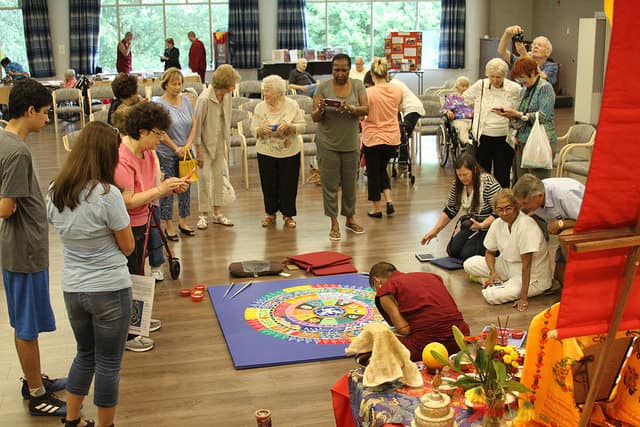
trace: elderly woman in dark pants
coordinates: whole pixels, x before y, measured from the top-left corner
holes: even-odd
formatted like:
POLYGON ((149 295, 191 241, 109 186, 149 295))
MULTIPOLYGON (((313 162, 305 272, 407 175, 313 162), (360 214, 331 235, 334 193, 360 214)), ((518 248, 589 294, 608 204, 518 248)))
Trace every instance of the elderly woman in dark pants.
POLYGON ((521 87, 516 83, 505 78, 509 68, 506 62, 498 58, 494 58, 487 63, 485 70, 487 78, 479 80, 466 90, 463 95, 465 102, 474 104, 474 112, 471 131, 475 139, 479 144, 476 155, 479 163, 486 172, 492 173, 503 188, 510 188, 510 173, 514 155, 514 150, 509 139, 509 120, 499 114, 500 108, 505 110, 516 106, 519 99, 521 87))
POLYGON ((557 139, 555 128, 554 118, 555 93, 551 84, 541 77, 537 64, 532 58, 522 58, 516 61, 512 69, 512 76, 525 87, 518 109, 506 108, 499 114, 512 120, 512 126, 517 129, 516 140, 516 180, 526 173, 531 173, 542 179, 551 177, 551 171, 546 169, 521 169, 522 152, 535 121, 537 111, 539 115, 539 122, 544 128, 553 147, 557 139))
POLYGON ((285 228, 295 228, 296 202, 300 165, 301 140, 299 134, 305 130, 305 124, 303 112, 295 100, 285 97, 287 84, 280 76, 270 75, 263 80, 262 91, 265 100, 256 106, 251 125, 251 131, 257 138, 257 156, 266 215, 262 222, 263 227, 274 226, 278 210, 282 212, 285 228))
MULTIPOLYGON (((171 118, 171 124, 162 137, 161 142, 156 151, 162 172, 166 178, 179 176, 179 161, 183 159, 186 153, 191 153, 191 148, 195 134, 194 117, 194 109, 189 97, 182 94, 183 78, 181 71, 176 68, 169 68, 163 75, 161 79, 161 86, 165 93, 160 97, 153 100, 163 106, 171 118)), ((178 237, 173 218, 173 206, 174 198, 172 193, 160 199, 160 218, 165 224, 164 233, 168 240, 177 241, 178 237)), ((186 223, 190 213, 190 191, 178 194, 178 212, 179 216, 178 229, 184 236, 195 236, 195 231, 186 223)))
POLYGON ((336 241, 341 239, 340 229, 338 221, 338 188, 342 186, 341 212, 346 218, 345 229, 360 235, 366 231, 355 220, 356 184, 359 161, 359 132, 358 117, 367 115, 369 110, 367 97, 363 82, 348 78, 352 62, 348 55, 338 54, 332 59, 332 70, 333 78, 322 81, 314 93, 312 118, 318 125, 316 139, 318 154, 318 163, 323 191, 324 214, 331 218, 330 240, 336 241))

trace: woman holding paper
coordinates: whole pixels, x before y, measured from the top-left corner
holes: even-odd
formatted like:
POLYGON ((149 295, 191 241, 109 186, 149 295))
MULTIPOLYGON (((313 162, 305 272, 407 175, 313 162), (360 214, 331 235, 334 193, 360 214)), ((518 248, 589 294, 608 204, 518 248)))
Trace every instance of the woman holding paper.
POLYGON ((124 199, 115 183, 114 173, 118 160, 119 132, 104 122, 91 122, 84 128, 61 170, 50 186, 47 196, 48 218, 60 234, 64 250, 64 266, 62 278, 65 305, 77 344, 77 352, 68 374, 66 426, 94 425, 92 420, 80 420, 80 408, 95 375, 94 400, 98 414, 98 425, 108 426, 113 424, 118 400, 119 375, 132 308, 131 280, 127 266, 127 256, 133 252, 135 243, 124 199))

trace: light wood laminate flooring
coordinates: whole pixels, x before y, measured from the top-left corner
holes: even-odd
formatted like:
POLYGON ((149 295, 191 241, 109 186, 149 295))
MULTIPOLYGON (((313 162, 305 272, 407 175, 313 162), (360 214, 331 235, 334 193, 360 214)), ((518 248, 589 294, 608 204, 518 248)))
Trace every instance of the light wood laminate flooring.
MULTIPOLYGON (((415 187, 408 186, 406 178, 392 181, 396 216, 377 219, 367 217, 366 177, 360 179, 358 189, 357 219, 367 232, 358 236, 345 230, 342 217, 342 241, 328 241, 329 219, 323 215, 321 187, 313 184, 300 184, 298 196, 298 229, 284 229, 281 215, 274 228, 262 228, 263 207, 256 162, 250 161, 250 190, 242 189, 239 152, 232 153, 231 180, 236 189, 237 201, 224 212, 235 222, 234 228, 212 225, 192 238, 180 236, 180 241, 170 245, 183 264, 181 277, 174 282, 168 278, 157 284, 154 317, 164 320, 162 329, 152 335, 157 347, 148 353, 126 352, 121 373, 120 394, 116 426, 121 427, 146 426, 256 426, 254 411, 259 408, 271 408, 274 427, 323 427, 335 425, 329 389, 339 377, 355 366, 353 358, 235 371, 209 299, 197 304, 179 296, 178 289, 196 284, 223 285, 229 282, 228 264, 233 261, 256 259, 279 260, 294 254, 323 250, 335 250, 351 254, 358 271, 367 271, 373 263, 383 260, 392 262, 402 271, 426 271, 440 273, 474 333, 500 316, 510 316, 509 325, 526 329, 533 315, 560 299, 558 295, 532 298, 527 312, 519 313, 508 304, 493 307, 484 302, 478 285, 469 283, 462 271, 448 272, 417 261, 413 254, 419 251, 443 256, 454 223, 441 232, 439 239, 425 248, 420 246, 421 236, 432 227, 441 212, 454 171, 449 163, 445 169, 437 164, 434 137, 422 137, 422 164, 414 168, 416 177, 415 187)), ((19 393, 21 371, 13 343, 13 331, 8 322, 5 296, 3 291, 0 297, 0 387, 0 426, 52 426, 60 423, 53 417, 31 417, 19 393)), ((75 343, 67 318, 60 285, 62 254, 60 241, 56 231, 50 228, 50 259, 51 297, 58 324, 57 332, 41 334, 40 342, 43 371, 52 376, 66 376, 74 353, 75 343)), ((40 134, 31 136, 29 140, 42 188, 54 177, 66 154, 50 123, 40 134)), ((558 109, 556 117, 558 135, 564 134, 572 122, 573 109, 558 109)), ((84 402, 84 415, 95 418, 96 412, 91 395, 84 402)), ((194 228, 197 220, 197 202, 192 202, 191 224, 194 228)), ((72 126, 62 127, 61 135, 72 130, 72 126)), ((304 276, 301 271, 292 277, 304 276)))

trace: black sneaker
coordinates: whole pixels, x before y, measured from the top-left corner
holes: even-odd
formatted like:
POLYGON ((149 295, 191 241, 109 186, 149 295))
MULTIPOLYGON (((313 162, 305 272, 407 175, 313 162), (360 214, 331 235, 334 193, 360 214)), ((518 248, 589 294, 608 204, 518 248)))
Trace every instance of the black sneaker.
POLYGON ((30 397, 29 406, 30 414, 34 416, 49 416, 66 417, 66 403, 56 398, 52 392, 48 392, 43 395, 36 397, 30 397))
POLYGON ((386 212, 387 216, 391 216, 395 213, 395 209, 392 203, 387 202, 386 205, 386 212))
MULTIPOLYGON (((52 392, 63 390, 66 386, 67 382, 67 378, 63 378, 51 379, 46 375, 42 373, 42 382, 44 386, 47 393, 52 392)), ((21 377, 22 385, 21 393, 24 400, 30 399, 30 394, 28 384, 26 379, 22 378, 21 377)))

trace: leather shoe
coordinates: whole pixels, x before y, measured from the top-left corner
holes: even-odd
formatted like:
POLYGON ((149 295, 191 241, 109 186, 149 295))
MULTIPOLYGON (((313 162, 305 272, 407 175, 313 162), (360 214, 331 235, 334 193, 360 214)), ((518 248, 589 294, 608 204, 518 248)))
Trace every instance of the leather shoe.
POLYGON ((366 213, 369 217, 376 218, 382 218, 382 212, 379 211, 377 212, 370 211, 366 213))

